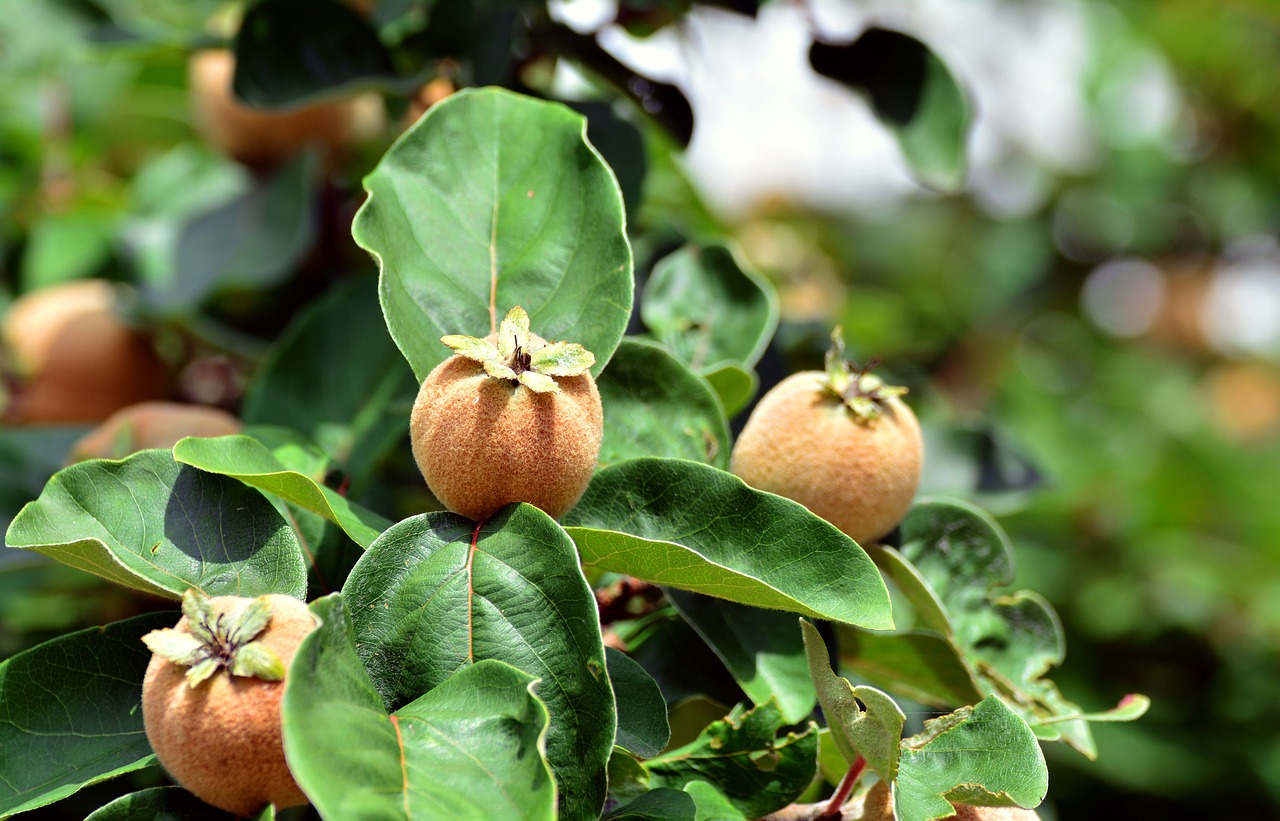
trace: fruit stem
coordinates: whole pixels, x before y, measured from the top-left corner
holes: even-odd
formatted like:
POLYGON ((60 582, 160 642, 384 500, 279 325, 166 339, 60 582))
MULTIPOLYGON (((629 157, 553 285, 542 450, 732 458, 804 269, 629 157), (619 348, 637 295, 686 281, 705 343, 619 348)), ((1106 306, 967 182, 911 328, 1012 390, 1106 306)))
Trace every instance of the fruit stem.
POLYGON ((864 757, 859 754, 840 783, 823 813, 815 817, 815 821, 835 821, 842 817, 842 806, 847 801, 852 790, 865 768, 867 763, 864 757))

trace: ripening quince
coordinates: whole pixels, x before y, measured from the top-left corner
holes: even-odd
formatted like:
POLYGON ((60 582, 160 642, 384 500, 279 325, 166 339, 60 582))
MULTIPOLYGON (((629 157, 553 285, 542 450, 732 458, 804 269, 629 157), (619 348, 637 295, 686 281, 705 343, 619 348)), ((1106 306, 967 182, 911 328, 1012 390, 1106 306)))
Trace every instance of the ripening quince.
POLYGON ((584 492, 596 465, 603 434, 603 418, 599 393, 589 371, 595 356, 577 343, 548 342, 529 331, 529 316, 518 306, 507 315, 495 337, 444 336, 442 341, 457 353, 436 367, 425 379, 413 407, 410 426, 413 454, 432 493, 449 509, 473 519, 483 520, 508 503, 528 502, 557 518, 568 512, 584 492))
POLYGON ((276 593, 255 598, 228 596, 209 598, 191 589, 183 597, 183 617, 174 628, 153 631, 142 638, 153 654, 144 679, 142 702, 145 732, 160 763, 180 785, 209 804, 242 817, 253 816, 270 803, 280 808, 308 803, 287 767, 283 748, 281 706, 287 673, 302 639, 318 625, 306 603, 276 593))
POLYGON ((871 542, 890 533, 909 510, 919 482, 923 458, 922 433, 913 411, 899 398, 907 389, 888 385, 877 377, 843 359, 843 342, 837 327, 825 372, 800 372, 785 379, 766 394, 752 412, 732 451, 730 470, 752 487, 790 498, 831 523, 859 543, 871 542))

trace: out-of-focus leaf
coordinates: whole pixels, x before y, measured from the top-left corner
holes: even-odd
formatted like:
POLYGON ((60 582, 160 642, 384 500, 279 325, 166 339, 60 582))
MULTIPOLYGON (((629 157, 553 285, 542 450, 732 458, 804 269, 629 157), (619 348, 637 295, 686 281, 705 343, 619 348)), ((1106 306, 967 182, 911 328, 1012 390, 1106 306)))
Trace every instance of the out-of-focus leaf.
POLYGON ((181 787, 154 787, 121 796, 90 814, 84 821, 136 821, 143 818, 155 821, 235 821, 235 815, 210 806, 181 787))
POLYGON ((350 501, 310 475, 291 469, 280 461, 267 447, 252 436, 239 434, 212 438, 185 438, 173 447, 174 459, 209 473, 228 476, 239 480, 250 486, 276 495, 339 525, 358 544, 367 548, 392 522, 350 501))
POLYGON ((816 702, 816 695, 806 659, 803 641, 792 614, 756 608, 677 590, 668 590, 668 600, 716 653, 745 692, 757 706, 774 700, 787 722, 796 723, 809 716, 816 702))
POLYGON ((794 501, 751 489, 735 476, 709 466, 684 460, 644 458, 625 461, 597 473, 580 502, 564 519, 587 565, 660 584, 749 604, 880 629, 892 627, 888 593, 878 571, 856 543, 794 501))
POLYGON ((760 359, 776 328, 779 315, 778 300, 773 285, 740 261, 726 244, 698 244, 689 244, 658 262, 644 288, 640 304, 641 317, 649 330, 679 358, 697 371, 729 362, 751 367, 760 359))
POLYGON ((495 89, 459 92, 433 107, 395 143, 365 183, 369 196, 353 224, 353 237, 379 262, 381 300, 390 333, 420 380, 451 353, 438 340, 448 334, 481 336, 497 330, 498 319, 518 304, 529 313, 533 332, 548 340, 578 342, 596 355, 593 375, 600 375, 622 337, 632 308, 632 263, 619 187, 607 165, 585 138, 585 120, 566 108, 495 89))
POLYGON ((343 465, 355 484, 360 482, 406 434, 408 413, 418 385, 387 333, 373 280, 359 276, 332 288, 325 296, 305 308, 283 332, 246 393, 242 414, 245 424, 284 425, 303 432, 343 465))
POLYGON ((644 668, 624 653, 611 647, 606 647, 607 668, 615 696, 618 723, 615 745, 642 758, 650 758, 661 752, 667 745, 670 735, 666 703, 657 684, 644 668))
POLYGON ((896 703, 883 692, 868 686, 855 687, 832 671, 826 646, 818 630, 808 621, 801 619, 804 646, 817 695, 834 741, 842 756, 851 763, 860 755, 870 768, 888 782, 896 779, 905 716, 896 703))
POLYGON ((73 443, 83 435, 86 429, 82 427, 6 427, 0 430, 0 529, 7 530, 12 517, 26 503, 38 495, 50 477, 62 468, 73 443))
POLYGON ((0 815, 22 812, 60 800, 89 785, 150 765, 155 760, 144 731, 141 709, 142 678, 152 656, 140 638, 152 630, 174 625, 177 613, 155 613, 68 634, 18 654, 0 664, 0 776, 0 815))
POLYGON ((788 732, 779 739, 778 732, 788 724, 775 705, 767 704, 748 710, 739 705, 724 720, 712 724, 691 744, 668 752, 646 763, 652 785, 681 788, 691 781, 706 781, 716 786, 736 809, 748 817, 757 818, 789 804, 808 786, 816 770, 817 728, 812 722, 801 732, 788 732))
POLYGON ((29 549, 122 585, 176 600, 190 587, 210 595, 252 596, 275 592, 302 598, 306 588, 306 568, 295 534, 269 502, 256 491, 231 478, 210 474, 176 462, 167 450, 145 450, 122 461, 91 460, 68 467, 51 478, 41 495, 22 509, 10 526, 5 541, 11 547, 29 549))
POLYGON ((426 693, 388 715, 377 690, 357 655, 346 606, 340 593, 311 604, 323 623, 304 639, 293 662, 282 707, 286 756, 292 774, 325 818, 355 818, 554 819, 557 792, 544 754, 548 711, 534 694, 537 679, 503 662, 487 660, 462 667, 426 693))
POLYGON ((252 106, 284 108, 375 85, 385 85, 397 75, 390 56, 366 18, 347 4, 330 0, 262 0, 247 8, 235 41, 236 68, 232 86, 237 97, 252 106))
POLYGON ((108 260, 118 218, 115 213, 103 208, 80 208, 64 213, 48 213, 37 216, 30 225, 26 249, 21 261, 20 276, 23 290, 27 291, 90 276, 108 260))
POLYGON ((205 35, 207 22, 223 4, 222 0, 99 0, 99 4, 121 28, 147 39, 171 43, 189 43, 205 35))
POLYGON ((1000 699, 989 696, 973 708, 963 708, 950 715, 927 722, 923 732, 903 742, 898 779, 894 786, 894 812, 900 821, 930 821, 955 813, 949 801, 980 806, 1018 806, 1031 809, 1042 802, 1048 790, 1048 774, 1044 758, 1035 737, 1026 723, 1000 699))
POLYGON ((724 414, 707 384, 659 345, 633 338, 625 338, 598 382, 604 414, 604 438, 599 459, 604 466, 640 456, 662 456, 706 462, 726 469, 728 464, 731 443, 724 414))
POLYGON ((922 41, 901 32, 872 26, 850 44, 812 43, 808 60, 815 71, 869 97, 876 114, 894 134, 911 169, 922 184, 947 193, 961 189, 967 173, 966 146, 972 116, 966 95, 944 64, 922 41))
POLYGON ((707 369, 702 374, 719 397, 728 417, 732 418, 748 405, 757 392, 759 380, 755 372, 744 368, 736 363, 725 362, 707 369))
POLYGON ((353 569, 344 590, 360 640, 360 654, 388 706, 395 708, 432 689, 459 668, 482 659, 499 659, 542 679, 537 691, 552 716, 546 748, 561 792, 560 815, 564 818, 596 818, 606 798, 606 765, 615 740, 616 718, 595 600, 579 566, 572 542, 544 512, 524 503, 507 507, 481 524, 450 513, 425 514, 402 521, 381 534, 353 569))
POLYGON ((317 228, 314 201, 316 155, 305 153, 265 178, 255 180, 245 195, 182 223, 167 264, 155 260, 141 270, 147 277, 141 284, 144 297, 152 306, 165 311, 189 311, 220 290, 232 287, 264 289, 279 283, 294 267, 313 242, 317 228))

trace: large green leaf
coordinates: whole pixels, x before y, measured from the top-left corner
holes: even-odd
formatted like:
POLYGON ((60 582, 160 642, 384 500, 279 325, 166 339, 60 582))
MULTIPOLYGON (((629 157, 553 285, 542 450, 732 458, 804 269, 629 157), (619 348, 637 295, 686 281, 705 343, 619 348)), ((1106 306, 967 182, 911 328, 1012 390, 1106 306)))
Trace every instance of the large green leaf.
POLYGON ((577 506, 564 518, 586 565, 758 607, 777 609, 879 629, 892 628, 891 606, 883 580, 865 552, 852 540, 802 506, 782 497, 754 490, 733 475, 709 466, 685 460, 647 458, 625 461, 597 473, 577 506))
POLYGON ((828 652, 823 639, 816 627, 802 618, 803 641, 810 671, 824 715, 837 748, 846 761, 851 763, 861 756, 869 767, 887 781, 896 779, 905 715, 892 699, 877 689, 867 686, 854 686, 832 671, 828 652))
POLYGON ((260 0, 246 11, 235 41, 236 68, 233 85, 236 96, 253 106, 286 107, 392 80, 396 74, 390 55, 365 17, 344 3, 312 0, 260 0))
POLYGON ((546 749, 561 790, 560 815, 565 818, 596 818, 605 799, 606 766, 615 738, 616 718, 594 597, 583 576, 571 541, 549 517, 533 506, 509 506, 482 524, 451 513, 422 514, 396 524, 375 541, 351 572, 344 589, 360 641, 360 653, 387 705, 397 707, 433 688, 458 669, 480 659, 500 659, 542 679, 538 692, 552 716, 546 749))
POLYGON ((689 459, 727 468, 731 444, 725 415, 709 385, 659 345, 633 338, 625 338, 598 382, 604 414, 604 435, 599 460, 604 467, 629 458, 644 456, 659 456, 689 459))
POLYGON ((836 624, 841 668, 878 687, 925 704, 948 709, 977 703, 982 697, 977 681, 954 642, 942 636, 922 631, 895 633, 878 633, 836 624))
MULTIPOLYGON (((392 522, 351 502, 315 477, 288 467, 260 441, 248 435, 239 434, 212 438, 185 438, 173 447, 174 458, 208 473, 229 476, 261 490, 269 492, 338 524, 357 543, 367 548, 392 522)), ((299 444, 295 448, 304 449, 305 445, 299 444)))
POLYGON ((677 590, 668 590, 668 600, 715 652, 751 700, 758 705, 774 700, 787 721, 795 723, 808 717, 817 701, 806 658, 803 641, 794 616, 788 613, 766 610, 677 590))
POLYGON ((719 243, 687 245, 657 263, 643 290, 640 309, 645 326, 680 359, 698 371, 728 362, 753 366, 764 352, 778 323, 779 309, 776 292, 770 283, 739 260, 729 246, 719 243))
POLYGON ((140 639, 151 630, 174 625, 177 614, 155 613, 68 634, 18 654, 0 664, 0 808, 0 816, 32 809, 60 800, 86 786, 147 766, 155 760, 144 731, 141 709, 142 678, 152 655, 140 639))
POLYGON ((0 528, 7 531, 13 515, 26 503, 38 495, 50 477, 63 467, 71 447, 87 430, 82 427, 6 427, 0 430, 0 528))
POLYGON ((724 720, 713 723, 692 743, 666 753, 646 763, 652 785, 681 788, 691 781, 706 781, 716 786, 740 812, 751 818, 758 818, 789 804, 808 786, 816 771, 817 727, 812 722, 801 732, 789 732, 778 738, 778 734, 788 723, 774 704, 767 704, 748 710, 739 705, 724 720))
POLYGON ((696 808, 695 821, 747 821, 747 817, 740 812, 716 787, 705 781, 691 781, 683 788, 694 799, 696 808))
POLYGON ((967 172, 967 140, 972 117, 967 97, 943 62, 921 41, 902 32, 871 26, 850 44, 813 43, 808 58, 815 71, 867 96, 880 119, 894 134, 911 169, 922 184, 947 193, 962 188, 967 172))
POLYGON ((238 816, 210 806, 181 787, 155 787, 124 795, 103 806, 88 816, 84 821, 136 821, 144 818, 150 821, 235 821, 238 816))
POLYGON ((24 507, 9 527, 5 542, 11 547, 35 550, 63 563, 132 588, 177 600, 190 587, 211 595, 251 596, 274 592, 301 598, 306 590, 306 566, 294 532, 261 493, 233 479, 204 472, 174 461, 169 451, 148 449, 121 461, 92 460, 74 465, 55 474, 38 498, 24 507))
POLYGON ((615 745, 641 758, 649 758, 661 752, 670 740, 670 731, 666 703, 657 684, 641 665, 621 651, 611 647, 606 647, 607 670, 614 691, 617 711, 617 727, 615 745))
POLYGON ((407 432, 409 410, 418 386, 387 332, 372 277, 358 277, 335 286, 296 316, 275 344, 246 393, 241 417, 246 424, 284 425, 303 432, 337 460, 358 484, 407 432))
POLYGON ((1048 774, 1043 754, 1032 731, 1023 720, 998 698, 989 696, 973 708, 963 708, 950 715, 927 722, 923 732, 903 742, 898 779, 894 786, 894 806, 898 821, 930 821, 954 814, 951 802, 980 805, 1035 807, 1042 802, 1048 790, 1048 774))
POLYGON ((509 665, 490 660, 463 667, 423 695, 388 715, 379 693, 359 660, 341 593, 313 602, 312 609, 324 622, 304 640, 292 665, 282 708, 286 754, 292 774, 324 817, 335 819, 357 818, 554 819, 556 790, 544 753, 548 713, 534 693, 537 679, 509 665))
POLYGON ((704 370, 702 374, 720 399, 728 417, 733 418, 748 405, 757 392, 759 380, 755 372, 747 369, 736 363, 724 362, 704 370))
POLYGON ((518 304, 530 314, 532 331, 547 339, 581 343, 597 356, 593 374, 602 372, 622 336, 630 315, 633 289, 632 262, 620 192, 611 172, 585 137, 585 120, 565 107, 495 89, 460 92, 433 107, 394 144, 364 183, 370 195, 352 225, 355 240, 379 260, 381 299, 390 333, 420 380, 451 353, 439 340, 445 334, 482 335, 496 331, 501 316, 518 304))

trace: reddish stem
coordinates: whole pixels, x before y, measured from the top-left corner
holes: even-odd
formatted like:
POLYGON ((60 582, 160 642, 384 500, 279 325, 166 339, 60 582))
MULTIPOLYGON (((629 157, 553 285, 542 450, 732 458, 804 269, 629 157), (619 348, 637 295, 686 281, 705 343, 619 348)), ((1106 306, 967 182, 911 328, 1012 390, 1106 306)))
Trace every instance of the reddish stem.
POLYGON ((837 820, 842 817, 842 806, 847 800, 853 788, 866 766, 866 759, 859 754, 855 760, 834 793, 824 812, 816 817, 814 821, 828 821, 837 820))

